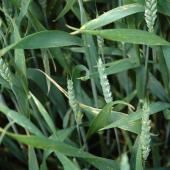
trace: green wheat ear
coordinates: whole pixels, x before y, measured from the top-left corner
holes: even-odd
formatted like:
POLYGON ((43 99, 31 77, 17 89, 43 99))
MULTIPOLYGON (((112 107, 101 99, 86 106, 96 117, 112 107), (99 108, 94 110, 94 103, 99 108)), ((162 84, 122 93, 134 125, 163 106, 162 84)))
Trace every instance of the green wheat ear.
POLYGON ((142 110, 142 126, 140 139, 142 152, 142 156, 144 161, 146 161, 147 157, 149 156, 150 150, 150 144, 151 138, 150 133, 151 125, 151 121, 149 119, 149 107, 147 102, 144 102, 142 110))
POLYGON ((157 14, 157 0, 146 0, 145 3, 145 19, 148 29, 149 32, 153 32, 154 31, 154 27, 155 21, 157 17, 156 12, 157 14))
POLYGON ((12 77, 12 75, 9 69, 9 67, 4 61, 1 57, 0 59, 0 76, 9 83, 11 83, 12 77))
POLYGON ((104 98, 107 104, 108 103, 113 101, 113 99, 112 97, 110 85, 106 74, 105 72, 105 68, 101 59, 100 57, 98 60, 98 63, 97 64, 100 81, 100 85, 101 84, 104 97, 104 98))
POLYGON ((82 115, 80 111, 79 105, 76 99, 74 88, 73 83, 74 82, 70 79, 67 80, 67 84, 68 94, 69 104, 72 109, 75 116, 75 119, 78 124, 80 124, 82 119, 82 115))

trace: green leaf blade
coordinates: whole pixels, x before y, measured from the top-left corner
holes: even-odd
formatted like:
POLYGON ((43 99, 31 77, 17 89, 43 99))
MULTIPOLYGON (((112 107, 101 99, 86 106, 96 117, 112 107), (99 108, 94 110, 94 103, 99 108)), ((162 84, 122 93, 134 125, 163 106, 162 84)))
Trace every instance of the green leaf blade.
MULTIPOLYGON (((118 166, 116 161, 103 158, 95 156, 87 152, 82 151, 82 150, 64 143, 54 140, 44 137, 34 136, 18 135, 11 133, 7 132, 6 134, 13 138, 14 139, 20 142, 36 148, 47 150, 50 150, 57 151, 64 154, 64 155, 81 158, 87 161, 99 169, 104 170, 110 170, 111 168, 117 170, 118 170, 118 166)), ((1 127, 0 130, 1 134, 4 131, 1 127)))
POLYGON ((63 31, 53 30, 45 30, 47 31, 42 31, 29 35, 14 43, 0 50, 0 56, 4 55, 6 53, 10 50, 13 49, 33 49, 50 48, 60 47, 73 46, 81 46, 81 39, 78 37, 71 35, 68 33, 63 31))
POLYGON ((150 32, 134 29, 105 29, 103 30, 83 30, 82 32, 88 33, 94 35, 98 35, 108 40, 122 42, 136 44, 141 44, 151 46, 160 45, 160 46, 164 45, 169 46, 170 44, 170 43, 165 40, 162 38, 152 33, 148 33, 150 32))
POLYGON ((144 6, 143 6, 139 4, 135 3, 136 4, 130 4, 118 7, 111 10, 107 12, 106 12, 95 19, 92 20, 88 22, 81 27, 81 29, 94 29, 99 28, 106 25, 118 20, 127 16, 140 12, 144 12, 144 6))
POLYGON ((100 112, 97 116, 92 122, 90 127, 87 133, 87 138, 97 131, 98 130, 102 128, 103 127, 104 127, 109 124, 110 121, 109 120, 110 117, 113 104, 113 102, 109 103, 100 111, 100 112))
POLYGON ((29 49, 45 48, 60 47, 75 45, 78 45, 78 47, 81 43, 80 39, 77 37, 70 35, 70 34, 63 31, 55 31, 49 30, 51 31, 40 31, 40 32, 29 35, 28 36, 24 38, 15 45, 14 48, 29 49))

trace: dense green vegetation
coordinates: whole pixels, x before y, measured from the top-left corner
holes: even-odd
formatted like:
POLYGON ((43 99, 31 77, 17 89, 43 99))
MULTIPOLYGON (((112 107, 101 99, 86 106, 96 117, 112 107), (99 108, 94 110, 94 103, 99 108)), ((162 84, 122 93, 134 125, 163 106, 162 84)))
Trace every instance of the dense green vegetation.
POLYGON ((0 169, 5 170, 96 170, 170 170, 170 141, 169 137, 170 131, 170 36, 170 0, 165 0, 0 0, 0 129, 0 169))

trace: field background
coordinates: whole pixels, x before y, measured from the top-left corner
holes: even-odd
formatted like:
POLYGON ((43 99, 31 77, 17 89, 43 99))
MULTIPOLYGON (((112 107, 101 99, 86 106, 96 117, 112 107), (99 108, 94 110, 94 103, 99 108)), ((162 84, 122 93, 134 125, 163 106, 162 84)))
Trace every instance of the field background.
POLYGON ((170 165, 170 102, 170 4, 170 0, 38 0, 0 0, 0 7, 0 127, 0 170, 96 170, 170 170, 170 165))

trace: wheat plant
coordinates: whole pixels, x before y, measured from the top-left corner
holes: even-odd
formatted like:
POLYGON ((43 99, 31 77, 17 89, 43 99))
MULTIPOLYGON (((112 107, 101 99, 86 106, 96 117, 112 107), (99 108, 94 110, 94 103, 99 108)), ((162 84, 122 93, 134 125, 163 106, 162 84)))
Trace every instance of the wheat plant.
POLYGON ((170 170, 170 165, 170 56, 170 4, 169 0, 66 0, 0 0, 0 7, 0 137, 0 169, 5 170, 170 170))

